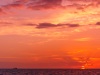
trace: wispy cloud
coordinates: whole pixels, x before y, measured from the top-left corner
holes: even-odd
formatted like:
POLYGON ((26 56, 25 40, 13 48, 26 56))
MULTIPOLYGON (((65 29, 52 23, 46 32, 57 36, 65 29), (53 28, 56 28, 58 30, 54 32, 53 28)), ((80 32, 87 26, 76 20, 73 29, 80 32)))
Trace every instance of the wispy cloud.
POLYGON ((16 0, 18 1, 14 1, 13 3, 6 5, 5 5, 1 7, 9 8, 16 7, 20 7, 24 6, 28 8, 30 8, 36 10, 45 9, 54 8, 62 6, 61 5, 62 0, 16 0))
POLYGON ((77 41, 82 42, 89 41, 92 39, 88 37, 84 38, 79 38, 74 40, 77 41))
POLYGON ((27 24, 23 24, 23 26, 36 26, 38 24, 28 23, 27 24))
POLYGON ((45 9, 54 8, 62 6, 61 5, 62 0, 37 0, 39 1, 35 1, 28 4, 28 7, 34 9, 45 9))
POLYGON ((0 22, 0 24, 6 24, 4 25, 12 24, 14 23, 8 22, 0 22))
POLYGON ((72 27, 79 27, 81 25, 77 24, 66 24, 67 26, 72 27))
POLYGON ((0 10, 0 14, 5 14, 5 13, 1 7, 0 10))

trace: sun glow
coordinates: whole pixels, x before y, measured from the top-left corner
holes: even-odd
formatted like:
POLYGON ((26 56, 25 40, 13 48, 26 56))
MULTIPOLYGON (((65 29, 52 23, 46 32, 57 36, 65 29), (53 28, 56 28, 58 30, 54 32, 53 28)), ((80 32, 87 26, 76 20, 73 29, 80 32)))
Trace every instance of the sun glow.
POLYGON ((81 66, 81 69, 86 69, 85 66, 81 66))

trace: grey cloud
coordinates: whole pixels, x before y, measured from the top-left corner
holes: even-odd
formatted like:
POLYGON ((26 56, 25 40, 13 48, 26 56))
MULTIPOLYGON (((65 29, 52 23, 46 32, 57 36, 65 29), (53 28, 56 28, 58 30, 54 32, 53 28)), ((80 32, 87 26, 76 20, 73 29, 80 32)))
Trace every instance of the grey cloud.
POLYGON ((58 25, 50 23, 40 23, 39 26, 38 24, 36 28, 40 28, 38 29, 44 28, 57 27, 62 25, 58 25))
POLYGON ((100 25, 100 22, 97 22, 96 25, 100 25))
POLYGON ((65 24, 58 24, 46 23, 41 23, 37 25, 36 28, 40 29, 45 28, 49 28, 56 27, 60 27, 64 26, 69 27, 79 27, 81 25, 77 24, 69 24, 71 23, 65 24))

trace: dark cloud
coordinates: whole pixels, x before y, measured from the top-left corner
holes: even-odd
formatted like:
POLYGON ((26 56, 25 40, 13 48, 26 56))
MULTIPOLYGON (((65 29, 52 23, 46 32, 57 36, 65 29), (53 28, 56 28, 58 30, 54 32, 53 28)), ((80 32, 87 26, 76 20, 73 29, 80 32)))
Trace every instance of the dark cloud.
POLYGON ((36 28, 40 29, 45 28, 58 27, 66 26, 67 27, 79 27, 81 25, 77 24, 58 24, 46 23, 41 23, 39 24, 38 24, 36 28))
POLYGON ((61 6, 62 0, 17 0, 12 3, 7 5, 1 6, 7 8, 15 7, 19 7, 24 6, 28 8, 34 9, 34 10, 38 9, 38 10, 42 9, 46 9, 60 7, 61 6))
POLYGON ((28 4, 29 8, 36 9, 47 9, 52 8, 61 7, 62 0, 38 0, 37 2, 33 2, 28 4))
POLYGON ((67 24, 58 24, 56 25, 62 26, 73 27, 79 27, 81 25, 77 24, 65 23, 67 24))
POLYGON ((50 23, 40 23, 39 26, 38 24, 36 28, 40 28, 38 29, 44 28, 57 27, 62 25, 58 25, 50 23))
POLYGON ((81 2, 79 1, 84 2, 100 2, 100 0, 67 0, 69 1, 76 2, 81 2))
POLYGON ((81 25, 77 24, 65 24, 69 27, 79 27, 81 25))
POLYGON ((96 25, 100 25, 100 22, 97 22, 96 25))
POLYGON ((14 1, 10 4, 1 6, 7 8, 16 7, 14 8, 18 7, 22 7, 22 6, 26 7, 30 9, 37 10, 46 9, 59 8, 65 8, 69 6, 70 5, 77 8, 78 10, 82 10, 88 7, 88 6, 99 5, 100 3, 100 1, 98 0, 66 0, 69 1, 69 5, 65 6, 62 5, 63 0, 16 0, 14 1))

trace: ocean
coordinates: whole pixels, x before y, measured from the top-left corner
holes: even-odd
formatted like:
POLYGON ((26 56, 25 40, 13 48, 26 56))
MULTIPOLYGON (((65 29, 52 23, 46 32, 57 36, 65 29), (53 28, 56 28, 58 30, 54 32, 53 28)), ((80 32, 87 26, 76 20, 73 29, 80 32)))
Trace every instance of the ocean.
POLYGON ((84 70, 80 69, 0 69, 0 75, 100 75, 100 69, 82 69, 84 70))

